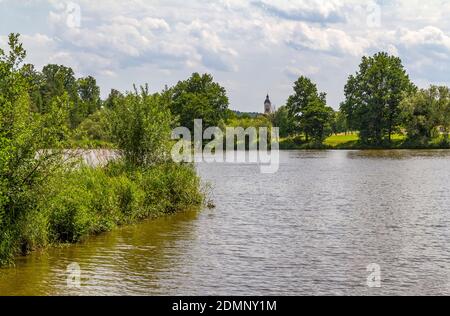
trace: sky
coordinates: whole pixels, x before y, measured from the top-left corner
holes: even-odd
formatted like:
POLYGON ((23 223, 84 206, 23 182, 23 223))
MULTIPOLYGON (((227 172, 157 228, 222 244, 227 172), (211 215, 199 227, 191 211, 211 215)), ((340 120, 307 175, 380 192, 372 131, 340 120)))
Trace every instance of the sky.
POLYGON ((35 64, 40 69, 48 63, 62 64, 72 67, 78 77, 90 75, 96 77, 104 98, 113 87, 122 91, 133 89, 131 85, 148 83, 152 91, 159 91, 166 85, 170 86, 189 77, 193 72, 210 73, 227 91, 230 101, 230 108, 242 111, 263 111, 263 103, 268 92, 276 108, 283 105, 292 91, 293 82, 301 75, 308 76, 316 82, 320 91, 326 92, 328 104, 336 109, 343 100, 343 89, 349 75, 356 72, 362 56, 384 51, 400 57, 412 80, 421 88, 433 84, 450 85, 450 0, 367 0, 247 0, 80 0, 68 1, 46 0, 0 0, 0 47, 5 47, 8 33, 22 33, 22 40, 28 52, 27 62, 35 64))

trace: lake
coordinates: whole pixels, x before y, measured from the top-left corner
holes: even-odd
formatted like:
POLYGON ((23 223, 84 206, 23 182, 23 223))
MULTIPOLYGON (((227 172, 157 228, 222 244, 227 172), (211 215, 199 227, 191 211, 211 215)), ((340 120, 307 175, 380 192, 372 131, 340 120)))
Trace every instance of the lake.
POLYGON ((450 151, 284 151, 280 153, 281 164, 277 174, 261 174, 258 166, 243 164, 198 164, 197 168, 203 180, 211 184, 211 195, 218 208, 211 210, 193 211, 118 229, 113 232, 90 238, 82 244, 52 249, 17 260, 16 268, 0 269, 0 294, 5 295, 321 295, 450 294, 450 151), (81 269, 81 288, 67 287, 67 265, 77 263, 81 269), (380 266, 381 288, 370 288, 367 283, 367 267, 372 264, 380 266))

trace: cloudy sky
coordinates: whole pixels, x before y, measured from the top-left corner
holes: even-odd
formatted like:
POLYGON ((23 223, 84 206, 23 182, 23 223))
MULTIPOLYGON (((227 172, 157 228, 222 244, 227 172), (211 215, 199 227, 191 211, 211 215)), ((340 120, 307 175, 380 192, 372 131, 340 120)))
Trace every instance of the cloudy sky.
POLYGON ((96 77, 105 97, 111 88, 129 90, 133 83, 148 83, 154 92, 188 77, 192 72, 209 72, 227 89, 232 108, 244 111, 261 111, 267 91, 277 107, 284 104, 292 89, 292 84, 298 76, 305 75, 314 79, 321 90, 328 93, 328 104, 337 109, 343 98, 343 89, 348 75, 355 72, 362 56, 383 50, 401 57, 412 79, 421 87, 431 84, 450 84, 450 0, 371 0, 367 1, 347 0, 149 0, 81 0, 67 1, 45 0, 0 0, 0 47, 4 46, 8 32, 20 32, 28 52, 28 60, 40 68, 49 62, 72 66, 78 76, 92 75, 96 77))

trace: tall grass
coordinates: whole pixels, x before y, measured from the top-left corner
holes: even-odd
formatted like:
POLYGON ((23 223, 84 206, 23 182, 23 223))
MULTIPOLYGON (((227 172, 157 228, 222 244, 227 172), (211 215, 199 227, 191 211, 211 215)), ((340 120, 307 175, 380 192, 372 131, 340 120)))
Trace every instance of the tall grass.
POLYGON ((130 167, 121 162, 114 162, 103 168, 93 168, 85 167, 56 174, 49 180, 44 192, 35 196, 39 199, 35 207, 27 212, 14 223, 9 224, 9 230, 3 230, 0 240, 0 263, 4 264, 13 262, 14 256, 24 254, 36 249, 59 243, 75 243, 91 235, 109 231, 118 226, 136 222, 143 219, 157 217, 200 206, 203 200, 203 195, 200 191, 200 181, 193 166, 167 163, 147 168, 140 168, 130 167))

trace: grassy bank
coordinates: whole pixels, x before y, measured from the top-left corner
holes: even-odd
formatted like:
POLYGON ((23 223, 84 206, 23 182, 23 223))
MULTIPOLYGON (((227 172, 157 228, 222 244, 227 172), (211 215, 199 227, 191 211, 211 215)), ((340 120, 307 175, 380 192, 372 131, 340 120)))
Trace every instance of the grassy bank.
POLYGON ((398 134, 393 135, 391 143, 386 143, 379 146, 372 146, 361 143, 357 133, 351 133, 347 134, 343 134, 333 135, 329 137, 321 144, 309 143, 301 136, 285 138, 280 140, 280 149, 285 150, 296 150, 317 149, 354 150, 377 149, 446 149, 450 148, 449 144, 445 142, 443 137, 436 138, 426 143, 421 143, 413 142, 407 139, 406 136, 398 134))
POLYGON ((33 203, 34 207, 28 207, 27 211, 14 222, 7 225, 8 230, 3 230, 0 242, 0 264, 12 264, 16 255, 25 255, 31 251, 62 243, 73 243, 81 241, 89 235, 97 234, 111 230, 121 225, 133 223, 146 218, 154 218, 197 207, 202 203, 203 197, 200 191, 200 182, 193 167, 189 165, 180 165, 168 163, 148 168, 131 168, 122 163, 110 163, 106 168, 93 168, 85 167, 78 169, 59 173, 51 177, 40 193, 32 196, 39 199, 33 203))

